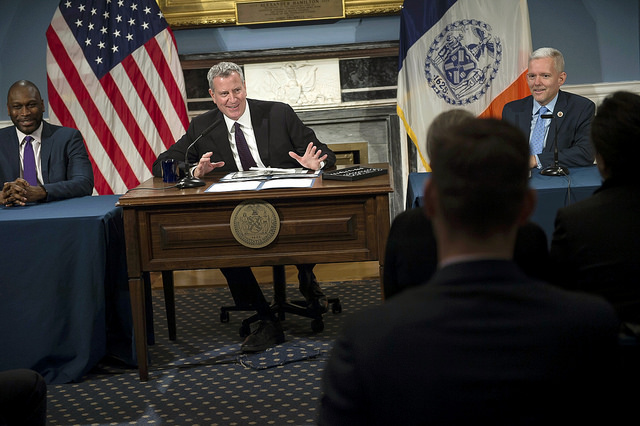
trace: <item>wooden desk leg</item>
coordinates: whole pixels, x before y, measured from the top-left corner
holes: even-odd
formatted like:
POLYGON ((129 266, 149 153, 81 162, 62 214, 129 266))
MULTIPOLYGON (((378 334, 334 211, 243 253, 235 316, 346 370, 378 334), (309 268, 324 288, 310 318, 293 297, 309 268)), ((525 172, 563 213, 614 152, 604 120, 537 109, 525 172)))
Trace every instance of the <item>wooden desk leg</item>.
POLYGON ((148 381, 148 354, 147 337, 146 322, 145 295, 142 277, 129 279, 129 286, 135 342, 140 381, 148 381))
POLYGON ((169 270, 170 271, 162 271, 163 288, 165 300, 165 307, 168 326, 169 338, 172 342, 176 340, 176 327, 175 304, 174 284, 173 275, 173 271, 169 270))

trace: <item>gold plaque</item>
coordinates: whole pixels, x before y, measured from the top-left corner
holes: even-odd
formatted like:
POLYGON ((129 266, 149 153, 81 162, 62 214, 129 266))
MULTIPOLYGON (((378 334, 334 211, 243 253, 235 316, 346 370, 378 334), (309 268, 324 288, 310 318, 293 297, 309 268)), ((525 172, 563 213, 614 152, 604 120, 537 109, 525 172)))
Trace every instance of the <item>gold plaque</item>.
MULTIPOLYGON (((157 0, 164 16, 173 28, 192 28, 202 26, 225 26, 236 25, 236 4, 242 1, 228 0, 157 0)), ((344 5, 344 14, 346 18, 358 18, 370 16, 397 15, 401 11, 403 0, 340 0, 344 5)), ((263 0, 263 2, 270 2, 279 3, 283 0, 263 0)))
POLYGON ((232 234, 237 241, 244 246, 250 248, 262 248, 272 243, 276 238, 280 229, 280 220, 276 210, 271 204, 263 200, 247 200, 242 202, 236 207, 232 213, 230 223, 232 234))
POLYGON ((236 3, 236 25, 283 22, 287 22, 323 19, 331 19, 344 18, 345 14, 344 4, 343 0, 271 0, 267 1, 261 0, 251 0, 247 1, 241 1, 236 3))

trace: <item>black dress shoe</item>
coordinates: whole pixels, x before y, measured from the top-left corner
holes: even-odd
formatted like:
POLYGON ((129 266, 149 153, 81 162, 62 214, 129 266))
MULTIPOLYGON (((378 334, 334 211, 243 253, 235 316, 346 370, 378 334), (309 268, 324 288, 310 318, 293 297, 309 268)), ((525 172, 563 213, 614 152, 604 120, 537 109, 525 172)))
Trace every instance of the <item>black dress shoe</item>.
POLYGON ((285 339, 284 334, 279 321, 267 320, 261 320, 258 325, 257 329, 250 334, 241 345, 241 351, 245 353, 260 352, 278 344, 283 343, 285 339))

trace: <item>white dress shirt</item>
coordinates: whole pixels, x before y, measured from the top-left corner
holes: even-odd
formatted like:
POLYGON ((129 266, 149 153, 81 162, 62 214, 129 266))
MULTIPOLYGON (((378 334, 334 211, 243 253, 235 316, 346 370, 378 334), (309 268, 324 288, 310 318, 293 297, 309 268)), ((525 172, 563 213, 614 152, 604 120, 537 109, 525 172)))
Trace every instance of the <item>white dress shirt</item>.
MULTIPOLYGON (((243 134, 244 134, 252 156, 254 158, 257 167, 265 168, 265 166, 260 157, 254 132, 252 126, 249 104, 247 103, 245 111, 241 117, 237 121, 240 125, 243 134)), ((236 121, 231 120, 225 114, 224 117, 228 132, 228 136, 235 163, 236 163, 238 170, 243 170, 239 156, 235 140, 235 129, 234 125, 236 121)))

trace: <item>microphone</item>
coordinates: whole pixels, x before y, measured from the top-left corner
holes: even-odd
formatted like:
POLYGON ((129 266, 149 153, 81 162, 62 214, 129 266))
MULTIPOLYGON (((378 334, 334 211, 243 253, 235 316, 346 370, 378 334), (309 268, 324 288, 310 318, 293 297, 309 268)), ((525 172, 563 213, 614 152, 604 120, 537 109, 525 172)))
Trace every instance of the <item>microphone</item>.
MULTIPOLYGON (((554 126, 554 165, 545 168, 540 171, 540 175, 551 176, 565 176, 569 174, 568 168, 559 165, 558 156, 558 145, 557 141, 558 135, 558 127, 556 121, 553 117, 553 114, 544 114, 539 117, 546 119, 548 118, 553 119, 554 126)), ((561 117, 562 116, 562 112, 558 112, 558 116, 561 117)))
POLYGON ((204 136, 211 132, 223 119, 218 119, 197 136, 197 137, 187 148, 185 152, 185 169, 186 174, 184 178, 179 181, 176 185, 176 187, 181 189, 188 188, 197 187, 205 185, 205 181, 199 178, 195 178, 192 174, 191 168, 188 159, 188 153, 191 148, 204 136))

